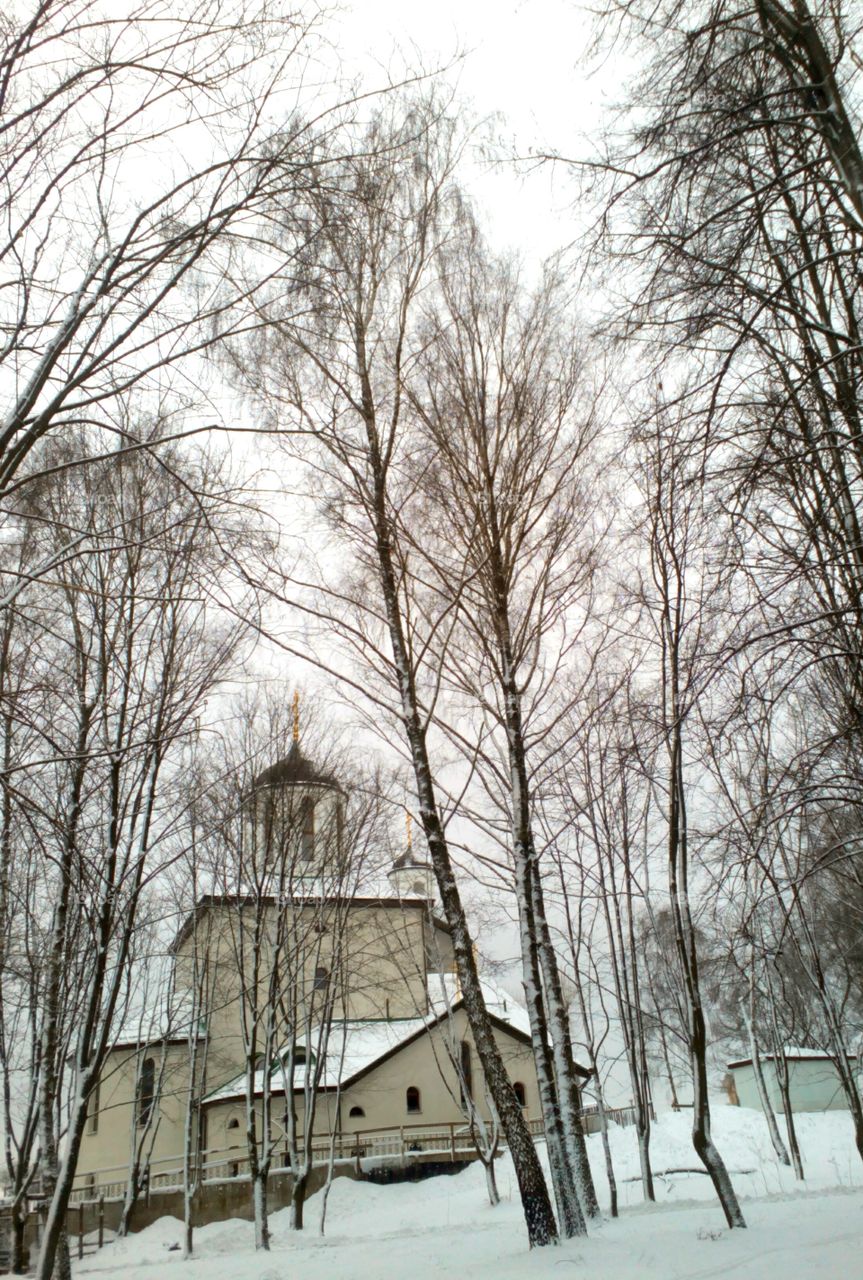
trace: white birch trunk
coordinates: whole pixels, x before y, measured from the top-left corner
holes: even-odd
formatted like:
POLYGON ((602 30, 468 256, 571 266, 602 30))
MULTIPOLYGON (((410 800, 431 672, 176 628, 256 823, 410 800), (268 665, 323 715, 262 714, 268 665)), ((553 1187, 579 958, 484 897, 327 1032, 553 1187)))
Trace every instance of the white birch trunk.
POLYGON ((791 1160, 780 1135, 774 1111, 771 1105, 764 1075, 760 1053, 754 1031, 753 1016, 754 994, 754 974, 750 984, 750 991, 747 1003, 742 1001, 742 1011, 748 1039, 753 1072, 761 1106, 767 1125, 772 1145, 777 1157, 783 1165, 790 1166, 791 1160))

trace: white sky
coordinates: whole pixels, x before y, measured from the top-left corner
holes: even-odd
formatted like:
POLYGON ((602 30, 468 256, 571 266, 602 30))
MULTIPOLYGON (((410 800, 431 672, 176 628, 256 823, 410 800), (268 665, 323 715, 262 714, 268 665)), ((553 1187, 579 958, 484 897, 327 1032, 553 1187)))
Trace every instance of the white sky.
MULTIPOLYGON (((575 0, 434 0, 412 4, 403 0, 347 0, 321 23, 319 34, 332 46, 332 68, 321 67, 321 88, 337 66, 341 76, 369 91, 413 71, 447 67, 446 75, 467 115, 494 120, 493 135, 503 156, 553 150, 565 155, 586 154, 601 125, 603 111, 620 92, 626 63, 622 56, 588 65, 588 50, 595 33, 593 17, 575 0)), ((477 164, 468 177, 484 228, 497 248, 515 250, 530 265, 569 243, 578 231, 579 215, 573 204, 575 191, 564 166, 518 166, 504 162, 477 164)), ((282 674, 290 680, 299 677, 314 696, 326 696, 328 677, 263 646, 257 656, 256 669, 282 674)), ((285 535, 294 534, 295 542, 286 541, 286 551, 305 542, 308 532, 301 503, 294 522, 284 510, 285 535)), ((282 615, 287 633, 297 624, 289 611, 282 615)), ((250 446, 238 439, 234 448, 243 456, 250 446)), ((323 555, 318 530, 313 539, 323 555)))
MULTIPOLYGON (((531 151, 555 150, 563 154, 585 154, 601 120, 603 109, 620 89, 622 60, 616 55, 613 65, 587 65, 587 52, 593 35, 592 16, 574 0, 438 0, 423 4, 401 3, 397 0, 356 0, 332 20, 332 34, 349 75, 354 71, 369 84, 385 83, 388 68, 419 64, 427 69, 450 64, 458 53, 463 55, 446 77, 457 85, 458 95, 479 118, 497 117, 494 131, 504 153, 527 155, 531 151)), ((516 248, 528 259, 546 255, 568 242, 573 234, 572 188, 561 173, 556 180, 549 165, 521 179, 509 165, 495 174, 488 170, 474 184, 486 227, 499 248, 516 248)))

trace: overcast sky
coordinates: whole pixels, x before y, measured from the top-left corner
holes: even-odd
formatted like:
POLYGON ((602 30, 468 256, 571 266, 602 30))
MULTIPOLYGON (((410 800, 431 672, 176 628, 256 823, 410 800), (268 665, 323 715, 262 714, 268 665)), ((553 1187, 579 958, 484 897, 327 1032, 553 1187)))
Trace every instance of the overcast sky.
MULTIPOLYGON (((426 68, 449 64, 457 54, 463 55, 448 74, 457 84, 459 95, 479 118, 500 116, 495 130, 504 151, 556 150, 564 154, 584 154, 597 130, 603 108, 620 87, 621 61, 588 67, 585 56, 593 33, 590 15, 574 0, 438 0, 425 4, 408 4, 394 0, 356 0, 333 20, 333 32, 347 71, 363 76, 367 83, 383 82, 387 68, 421 61, 426 68)), ((573 233, 572 190, 564 176, 546 167, 520 179, 512 167, 485 173, 474 182, 488 230, 500 248, 518 248, 528 260, 549 253, 569 241, 573 233)))

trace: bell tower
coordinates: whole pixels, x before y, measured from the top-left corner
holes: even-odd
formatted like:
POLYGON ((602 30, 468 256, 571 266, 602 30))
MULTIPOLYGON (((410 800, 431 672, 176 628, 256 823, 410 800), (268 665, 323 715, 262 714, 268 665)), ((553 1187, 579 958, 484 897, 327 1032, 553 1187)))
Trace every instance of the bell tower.
POLYGON ((294 693, 292 742, 288 754, 264 770, 253 781, 249 809, 255 859, 281 871, 288 892, 338 892, 343 866, 343 819, 344 791, 335 777, 318 767, 302 753, 299 740, 299 699, 294 693))

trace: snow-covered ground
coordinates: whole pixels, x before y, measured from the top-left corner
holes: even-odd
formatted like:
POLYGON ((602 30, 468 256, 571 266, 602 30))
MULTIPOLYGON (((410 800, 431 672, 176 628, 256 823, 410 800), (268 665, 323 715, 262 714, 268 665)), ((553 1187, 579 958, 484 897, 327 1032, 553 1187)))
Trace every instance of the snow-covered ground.
MULTIPOLYGON (((273 1247, 269 1254, 255 1254, 251 1223, 237 1220, 211 1225, 196 1232, 196 1259, 186 1263, 169 1247, 180 1241, 180 1223, 169 1218, 76 1264, 75 1276, 100 1275, 126 1280, 154 1280, 176 1264, 176 1280, 399 1280, 446 1280, 450 1277, 489 1280, 686 1280, 732 1277, 737 1280, 853 1280, 863 1274, 863 1165, 856 1153, 847 1113, 799 1116, 800 1139, 807 1175, 804 1191, 776 1160, 760 1113, 728 1107, 716 1111, 713 1131, 744 1202, 748 1231, 728 1232, 705 1175, 664 1175, 657 1179, 657 1205, 643 1207, 637 1180, 638 1164, 633 1130, 615 1130, 612 1139, 623 1210, 620 1219, 603 1221, 586 1239, 531 1253, 526 1245, 511 1165, 507 1156, 498 1162, 498 1181, 504 1203, 492 1211, 487 1202, 482 1169, 476 1165, 457 1175, 382 1187, 339 1178, 331 1189, 325 1238, 318 1231, 320 1195, 307 1205, 307 1230, 289 1233, 286 1211, 272 1215, 273 1247)), ((663 1117, 655 1129, 652 1150, 655 1171, 695 1166, 688 1134, 688 1120, 684 1113, 663 1117)), ((599 1137, 588 1143, 600 1193, 605 1189, 599 1137)))

